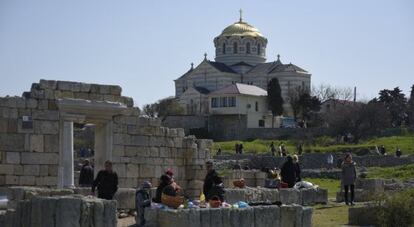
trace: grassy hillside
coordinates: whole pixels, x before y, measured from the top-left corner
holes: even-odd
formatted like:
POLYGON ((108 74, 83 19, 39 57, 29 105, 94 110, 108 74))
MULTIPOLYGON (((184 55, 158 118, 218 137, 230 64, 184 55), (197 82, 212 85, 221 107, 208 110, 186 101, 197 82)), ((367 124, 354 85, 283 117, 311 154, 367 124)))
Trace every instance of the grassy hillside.
MULTIPOLYGON (((401 136, 396 136, 376 138, 364 141, 357 144, 335 144, 335 139, 326 136, 317 138, 315 139, 314 144, 304 145, 303 150, 306 152, 336 152, 353 151, 365 149, 374 149, 375 145, 379 146, 384 145, 388 153, 393 154, 398 146, 402 150, 403 154, 414 154, 414 135, 412 134, 401 136)), ((236 142, 242 142, 244 147, 244 152, 259 153, 271 152, 269 146, 272 141, 277 147, 280 143, 284 143, 289 153, 297 153, 295 142, 290 140, 259 140, 260 139, 252 141, 236 141, 218 142, 214 143, 214 148, 215 152, 220 146, 223 152, 234 153, 234 147, 236 142)))
POLYGON ((367 177, 370 178, 374 178, 393 179, 406 180, 414 178, 414 164, 408 164, 410 165, 406 165, 394 167, 374 167, 368 168, 368 173, 367 177))

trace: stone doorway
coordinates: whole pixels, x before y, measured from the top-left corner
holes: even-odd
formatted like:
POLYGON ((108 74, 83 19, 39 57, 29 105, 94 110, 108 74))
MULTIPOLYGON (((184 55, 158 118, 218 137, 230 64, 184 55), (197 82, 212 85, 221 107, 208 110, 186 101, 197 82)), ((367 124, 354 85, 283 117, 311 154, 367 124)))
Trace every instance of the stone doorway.
POLYGON ((112 160, 113 134, 113 117, 122 113, 127 110, 126 106, 120 103, 114 103, 99 101, 95 101, 75 99, 62 99, 57 101, 60 114, 59 149, 58 185, 59 188, 72 188, 75 186, 74 177, 74 140, 73 136, 74 130, 74 123, 83 124, 91 124, 95 125, 95 142, 94 153, 95 175, 103 167, 105 160, 112 160))

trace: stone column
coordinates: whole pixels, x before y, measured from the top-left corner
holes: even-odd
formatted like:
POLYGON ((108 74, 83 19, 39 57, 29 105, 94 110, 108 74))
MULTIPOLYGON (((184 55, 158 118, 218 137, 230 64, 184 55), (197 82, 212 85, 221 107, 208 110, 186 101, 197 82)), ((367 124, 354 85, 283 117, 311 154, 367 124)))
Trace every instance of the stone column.
POLYGON ((62 165, 63 169, 62 178, 63 187, 66 188, 73 188, 74 186, 74 166, 73 135, 73 122, 64 121, 63 123, 62 144, 62 165))

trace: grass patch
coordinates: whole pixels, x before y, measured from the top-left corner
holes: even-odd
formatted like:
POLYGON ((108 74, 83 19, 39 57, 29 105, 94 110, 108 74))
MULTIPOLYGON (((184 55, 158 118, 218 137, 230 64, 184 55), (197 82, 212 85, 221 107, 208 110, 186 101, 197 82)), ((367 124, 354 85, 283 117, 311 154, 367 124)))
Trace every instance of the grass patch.
POLYGON ((314 184, 319 185, 320 188, 327 189, 328 191, 328 198, 336 198, 336 191, 337 193, 340 189, 340 180, 333 179, 317 178, 306 178, 303 180, 308 181, 314 184))
POLYGON ((374 167, 368 168, 368 171, 367 178, 374 178, 393 179, 406 180, 414 178, 414 164, 410 164, 406 165, 393 167, 374 167))
MULTIPOLYGON (((306 144, 302 147, 304 152, 343 152, 363 150, 373 150, 375 146, 384 145, 388 154, 393 155, 398 146, 402 150, 403 154, 414 154, 414 134, 409 134, 401 136, 394 136, 377 138, 361 141, 357 144, 334 144, 336 143, 334 138, 326 136, 319 137, 315 139, 313 144, 306 144)), ((262 140, 258 139, 253 141, 237 141, 215 142, 213 147, 215 151, 220 147, 224 153, 235 153, 235 142, 242 142, 244 147, 244 151, 248 153, 263 153, 270 152, 270 143, 273 141, 276 147, 283 142, 289 153, 292 154, 297 153, 296 145, 295 141, 290 140, 262 140)))
POLYGON ((335 206, 331 207, 323 206, 314 206, 314 208, 312 220, 312 226, 322 227, 326 227, 339 226, 346 225, 348 222, 348 206, 335 206))

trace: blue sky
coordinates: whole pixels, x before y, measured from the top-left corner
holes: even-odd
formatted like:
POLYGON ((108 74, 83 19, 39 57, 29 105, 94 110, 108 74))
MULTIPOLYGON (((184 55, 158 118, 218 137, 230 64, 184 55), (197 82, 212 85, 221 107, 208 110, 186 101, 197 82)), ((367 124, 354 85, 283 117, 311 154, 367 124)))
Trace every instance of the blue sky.
POLYGON ((407 94, 414 81, 414 1, 407 0, 383 1, 374 0, 320 1, 178 1, 143 1, 133 0, 113 1, 99 0, 93 1, 75 0, 67 1, 45 0, 30 1, 16 0, 0 0, 0 96, 19 94, 30 89, 31 83, 44 79, 67 80, 106 84, 117 84, 122 86, 124 95, 133 97, 137 107, 174 94, 174 80, 189 70, 191 61, 197 65, 202 59, 205 51, 210 59, 214 60, 214 49, 213 40, 225 27, 238 20, 238 9, 243 8, 244 20, 255 26, 268 38, 267 55, 268 61, 274 61, 279 53, 283 63, 291 62, 312 72, 312 85, 323 83, 338 86, 357 87, 360 100, 375 97, 380 89, 398 86, 407 94))

